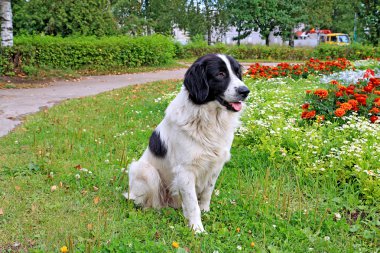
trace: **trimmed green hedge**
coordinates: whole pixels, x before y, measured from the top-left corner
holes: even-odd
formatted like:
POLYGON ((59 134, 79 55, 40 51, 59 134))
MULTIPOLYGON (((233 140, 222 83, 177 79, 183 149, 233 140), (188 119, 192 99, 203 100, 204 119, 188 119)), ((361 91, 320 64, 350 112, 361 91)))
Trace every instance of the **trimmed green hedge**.
POLYGON ((254 46, 250 45, 232 46, 221 44, 217 44, 209 47, 205 42, 198 42, 196 43, 192 43, 182 46, 182 49, 177 49, 177 58, 186 58, 197 57, 204 54, 211 53, 222 53, 231 55, 239 59, 255 59, 278 60, 306 60, 312 58, 326 59, 327 58, 346 58, 352 60, 363 59, 368 57, 375 58, 380 58, 380 48, 355 44, 348 46, 343 46, 321 45, 315 48, 301 47, 292 48, 287 46, 254 46))
POLYGON ((1 48, 0 74, 4 74, 18 72, 29 72, 33 69, 44 67, 56 69, 74 69, 104 67, 109 68, 123 66, 129 67, 150 66, 154 66, 164 64, 173 60, 175 53, 175 49, 174 44, 170 38, 159 35, 140 37, 106 37, 102 38, 88 37, 65 38, 46 36, 32 36, 15 38, 13 48, 1 48))
POLYGON ((210 46, 204 41, 199 41, 183 45, 176 43, 169 37, 155 35, 140 37, 129 37, 125 36, 97 38, 93 37, 71 37, 65 38, 45 36, 16 37, 14 42, 15 46, 11 48, 0 48, 1 52, 0 65, 0 75, 14 75, 15 73, 36 74, 40 68, 61 69, 102 69, 111 70, 116 67, 158 66, 172 61, 174 57, 181 58, 196 58, 209 53, 222 53, 231 55, 239 59, 261 59, 277 61, 286 60, 306 60, 313 57, 321 59, 342 57, 352 60, 367 58, 380 58, 380 48, 355 44, 348 46, 340 46, 322 45, 315 48, 307 48, 303 47, 293 48, 282 46, 257 46, 247 45, 235 46, 220 44, 210 46))

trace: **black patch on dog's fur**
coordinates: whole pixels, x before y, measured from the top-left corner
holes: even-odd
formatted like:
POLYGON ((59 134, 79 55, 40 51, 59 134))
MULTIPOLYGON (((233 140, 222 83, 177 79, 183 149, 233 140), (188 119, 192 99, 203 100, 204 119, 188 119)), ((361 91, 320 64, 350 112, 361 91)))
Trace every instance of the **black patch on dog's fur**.
POLYGON ((165 144, 161 139, 160 137, 160 133, 155 130, 152 134, 149 141, 149 148, 152 153, 156 156, 160 158, 164 158, 166 156, 167 152, 167 148, 165 144))

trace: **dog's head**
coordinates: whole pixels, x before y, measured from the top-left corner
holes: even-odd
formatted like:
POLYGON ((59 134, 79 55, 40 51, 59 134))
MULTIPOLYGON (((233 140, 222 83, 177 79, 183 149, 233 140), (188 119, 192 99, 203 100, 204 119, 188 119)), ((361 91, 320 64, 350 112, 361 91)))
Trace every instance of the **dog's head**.
POLYGON ((246 85, 242 81, 241 65, 236 60, 230 56, 217 54, 209 54, 197 59, 188 70, 185 75, 184 85, 188 91, 190 100, 196 104, 204 104, 215 100, 225 107, 229 110, 237 112, 242 109, 242 103, 246 98, 250 92, 246 85))

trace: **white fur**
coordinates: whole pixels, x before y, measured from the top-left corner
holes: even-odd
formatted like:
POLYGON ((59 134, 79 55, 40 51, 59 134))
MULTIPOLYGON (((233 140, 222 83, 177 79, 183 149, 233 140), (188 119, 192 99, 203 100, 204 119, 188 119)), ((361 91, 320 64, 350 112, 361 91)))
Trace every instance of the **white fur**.
MULTIPOLYGON (((147 148, 142 156, 137 162, 133 162, 129 168, 129 193, 124 194, 126 198, 131 199, 137 204, 147 207, 159 208, 169 206, 176 208, 182 206, 184 215, 188 219, 189 225, 197 232, 203 232, 204 228, 201 219, 201 211, 209 211, 211 195, 220 172, 225 164, 230 158, 230 150, 234 135, 234 131, 238 127, 240 112, 229 111, 217 101, 212 101, 198 106, 190 101, 188 91, 183 87, 177 96, 170 104, 167 109, 163 120, 155 130, 160 133, 161 140, 166 144, 168 152, 164 158, 157 157, 147 148)), ((242 81, 238 79, 232 71, 229 62, 225 56, 217 55, 224 60, 229 68, 231 79, 229 86, 223 97, 232 97, 236 87, 244 85, 242 81)))

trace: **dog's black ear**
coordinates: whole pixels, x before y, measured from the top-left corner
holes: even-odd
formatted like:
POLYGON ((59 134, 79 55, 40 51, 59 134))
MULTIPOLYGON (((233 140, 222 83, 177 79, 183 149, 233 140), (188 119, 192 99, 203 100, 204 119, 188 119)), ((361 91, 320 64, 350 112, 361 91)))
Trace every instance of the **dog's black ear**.
POLYGON ((194 63, 187 71, 185 75, 185 77, 184 84, 190 95, 190 99, 196 104, 200 104, 205 103, 209 93, 209 86, 207 80, 206 72, 205 67, 203 64, 199 63, 194 63))

